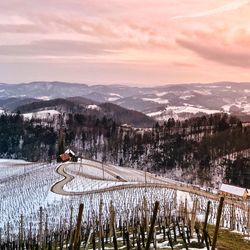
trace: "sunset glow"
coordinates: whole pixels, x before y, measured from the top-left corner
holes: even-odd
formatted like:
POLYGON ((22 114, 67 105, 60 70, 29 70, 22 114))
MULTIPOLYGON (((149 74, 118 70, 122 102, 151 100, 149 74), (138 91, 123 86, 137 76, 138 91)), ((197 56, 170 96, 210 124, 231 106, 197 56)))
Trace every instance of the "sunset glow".
POLYGON ((113 83, 150 86, 155 85, 173 83, 207 82, 224 81, 250 81, 249 69, 250 65, 250 0, 211 0, 207 1, 193 0, 125 0, 109 0, 105 1, 95 0, 38 0, 34 1, 20 0, 10 0, 0 2, 0 64, 1 82, 11 83, 44 80, 50 81, 55 80, 94 84, 104 84, 113 83))

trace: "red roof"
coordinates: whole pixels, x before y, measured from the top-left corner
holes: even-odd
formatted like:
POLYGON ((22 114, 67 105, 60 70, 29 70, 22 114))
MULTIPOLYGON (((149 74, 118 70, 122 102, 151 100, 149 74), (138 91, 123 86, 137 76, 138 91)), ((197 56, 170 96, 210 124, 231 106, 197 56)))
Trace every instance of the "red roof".
POLYGON ((69 161, 70 160, 70 156, 68 154, 64 153, 65 154, 61 154, 60 157, 63 162, 65 161, 69 161))

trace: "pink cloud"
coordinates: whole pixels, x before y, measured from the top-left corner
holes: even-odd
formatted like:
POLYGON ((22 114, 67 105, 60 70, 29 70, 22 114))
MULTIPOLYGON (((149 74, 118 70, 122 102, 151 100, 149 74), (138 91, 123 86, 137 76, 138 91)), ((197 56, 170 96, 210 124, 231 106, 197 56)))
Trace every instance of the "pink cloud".
POLYGON ((250 49, 248 45, 250 44, 250 33, 245 29, 234 30, 232 34, 230 29, 215 29, 209 32, 200 31, 196 31, 189 35, 187 31, 182 38, 177 38, 176 41, 177 44, 193 52, 199 56, 205 59, 209 60, 226 65, 239 67, 244 68, 250 68, 250 49))
MULTIPOLYGON (((186 0, 175 1, 171 0, 109 0, 105 1, 95 0, 56 0, 52 1, 46 0, 29 1, 23 0, 0 1, 0 33, 1 37, 0 50, 3 64, 6 59, 14 63, 33 59, 34 63, 39 63, 46 57, 52 57, 54 63, 64 63, 71 69, 78 59, 86 55, 91 56, 91 63, 98 63, 98 68, 108 68, 107 73, 103 73, 104 78, 111 79, 112 66, 118 64, 116 76, 122 83, 126 72, 131 75, 129 79, 133 78, 142 81, 144 75, 150 74, 155 81, 166 82, 170 80, 175 82, 198 81, 222 80, 227 77, 234 78, 237 74, 243 80, 248 79, 247 71, 250 65, 250 35, 249 22, 250 10, 248 0, 231 1, 227 0, 212 0, 208 1, 186 0), (207 67, 214 72, 209 74, 204 73, 207 67), (123 66, 129 70, 124 70, 123 66)), ((74 74, 70 71, 70 75, 74 78, 74 74)), ((90 79, 92 73, 88 73, 90 79)), ((148 77, 144 77, 146 82, 148 77)), ((83 75, 87 76, 88 72, 83 75)))

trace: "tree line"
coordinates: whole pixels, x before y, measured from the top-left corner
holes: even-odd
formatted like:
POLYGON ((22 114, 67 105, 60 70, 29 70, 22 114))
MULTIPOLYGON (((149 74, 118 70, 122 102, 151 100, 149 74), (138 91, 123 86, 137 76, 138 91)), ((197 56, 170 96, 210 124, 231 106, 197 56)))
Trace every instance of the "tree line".
POLYGON ((59 136, 59 131, 63 131, 65 148, 70 148, 80 156, 130 167, 143 168, 147 167, 148 170, 159 173, 166 173, 173 170, 178 170, 185 171, 191 169, 202 181, 207 182, 211 181, 213 170, 218 166, 214 163, 219 159, 225 158, 221 166, 226 169, 226 173, 225 177, 228 182, 244 186, 250 184, 249 165, 248 160, 241 159, 240 152, 250 148, 250 127, 244 127, 238 118, 223 114, 218 114, 207 116, 198 117, 183 121, 177 121, 172 118, 162 123, 156 122, 152 128, 144 129, 137 129, 133 128, 128 125, 122 125, 116 122, 111 118, 94 116, 76 113, 62 116, 55 122, 43 123, 33 119, 27 121, 19 114, 8 115, 3 113, 0 117, 0 157, 19 158, 34 161, 55 159, 59 152, 61 136, 59 136), (237 160, 229 156, 237 154, 237 160), (244 175, 244 179, 235 177, 244 175))

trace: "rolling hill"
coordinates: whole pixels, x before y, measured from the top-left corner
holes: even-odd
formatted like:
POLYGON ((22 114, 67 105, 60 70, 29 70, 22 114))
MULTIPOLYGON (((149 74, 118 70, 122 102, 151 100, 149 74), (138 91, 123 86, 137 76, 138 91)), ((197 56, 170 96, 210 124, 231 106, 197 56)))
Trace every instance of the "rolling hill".
POLYGON ((230 82, 221 82, 205 84, 196 83, 190 84, 169 84, 164 86, 148 87, 134 87, 123 85, 90 85, 73 83, 57 82, 31 82, 33 83, 9 84, 0 84, 0 107, 4 109, 8 109, 12 110, 23 104, 28 104, 37 100, 49 100, 61 98, 66 99, 75 103, 86 105, 93 105, 97 103, 103 103, 107 102, 116 104, 124 108, 141 112, 157 120, 166 120, 169 118, 181 119, 181 120, 200 115, 221 112, 225 112, 240 117, 244 120, 250 120, 250 83, 230 82))

